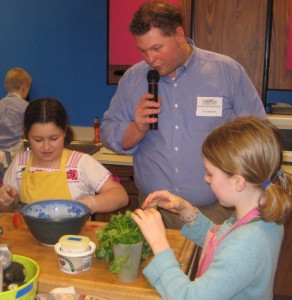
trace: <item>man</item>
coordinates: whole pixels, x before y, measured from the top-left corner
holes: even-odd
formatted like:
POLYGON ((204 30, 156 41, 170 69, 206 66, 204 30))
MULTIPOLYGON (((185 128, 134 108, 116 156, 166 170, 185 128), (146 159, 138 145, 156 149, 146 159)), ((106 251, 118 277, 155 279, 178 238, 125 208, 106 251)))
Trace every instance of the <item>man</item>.
POLYGON ((31 76, 22 68, 13 68, 6 73, 5 82, 5 87, 8 93, 7 96, 0 100, 0 166, 2 175, 16 154, 22 149, 23 121, 24 112, 28 104, 25 99, 28 95, 31 86, 32 80, 31 76))
MULTIPOLYGON (((182 17, 178 9, 164 1, 150 1, 143 4, 133 16, 130 26, 131 32, 144 60, 130 68, 120 80, 117 91, 111 101, 109 109, 105 112, 100 130, 101 140, 105 146, 117 152, 133 155, 134 163, 135 181, 141 195, 140 202, 150 193, 157 190, 165 189, 189 201, 215 222, 220 223, 229 216, 230 212, 221 207, 208 185, 204 181, 205 172, 201 152, 201 144, 210 131, 221 124, 234 119, 239 115, 256 115, 265 118, 265 110, 257 92, 242 66, 230 58, 222 55, 196 48, 192 40, 186 38, 182 26, 182 17), (158 70, 160 77, 158 85, 158 102, 151 101, 153 95, 148 93, 147 72, 152 69, 158 70), (149 125, 158 121, 158 130, 149 130, 149 125), (158 113, 158 119, 149 116, 158 113)), ((161 211, 166 227, 181 228, 183 222, 174 214, 161 211)))

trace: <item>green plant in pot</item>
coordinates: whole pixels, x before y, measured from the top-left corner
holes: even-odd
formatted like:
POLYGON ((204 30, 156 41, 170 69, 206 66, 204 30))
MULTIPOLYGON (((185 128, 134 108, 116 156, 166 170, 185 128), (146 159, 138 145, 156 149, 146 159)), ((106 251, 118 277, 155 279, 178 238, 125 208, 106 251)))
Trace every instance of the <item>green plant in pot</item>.
POLYGON ((116 215, 112 215, 109 222, 103 230, 96 230, 97 236, 97 244, 96 257, 110 263, 109 270, 113 273, 118 273, 119 278, 124 281, 130 282, 136 279, 140 263, 140 260, 144 260, 153 254, 147 242, 144 239, 143 235, 138 226, 131 218, 132 211, 127 211, 124 213, 120 213, 116 215), (135 263, 131 261, 132 254, 137 251, 138 252, 135 263), (133 265, 138 263, 138 266, 133 265))

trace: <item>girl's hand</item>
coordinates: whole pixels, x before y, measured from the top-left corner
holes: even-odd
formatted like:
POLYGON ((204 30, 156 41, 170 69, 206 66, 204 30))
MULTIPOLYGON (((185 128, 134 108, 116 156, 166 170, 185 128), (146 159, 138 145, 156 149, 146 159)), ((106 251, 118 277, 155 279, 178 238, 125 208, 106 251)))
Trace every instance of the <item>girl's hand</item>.
POLYGON ((9 185, 2 185, 0 189, 0 200, 1 206, 6 206, 6 207, 10 206, 15 203, 17 203, 18 198, 18 194, 16 189, 15 189, 9 185))
POLYGON ((164 250, 170 248, 168 241, 166 237, 166 231, 162 219, 161 215, 155 208, 151 208, 146 210, 137 209, 131 216, 134 221, 136 222, 155 255, 164 250))
POLYGON ((145 200, 141 207, 144 209, 148 209, 152 207, 157 206, 178 214, 184 215, 184 212, 188 213, 190 209, 194 209, 193 208, 192 204, 191 204, 185 200, 171 193, 166 190, 161 190, 163 191, 157 191, 150 194, 148 196, 145 200))

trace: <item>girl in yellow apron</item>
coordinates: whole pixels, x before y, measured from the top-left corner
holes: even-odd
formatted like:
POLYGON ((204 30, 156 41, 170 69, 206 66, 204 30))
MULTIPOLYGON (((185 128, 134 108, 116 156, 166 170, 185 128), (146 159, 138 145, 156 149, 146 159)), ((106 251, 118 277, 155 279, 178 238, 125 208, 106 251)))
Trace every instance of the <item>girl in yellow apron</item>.
POLYGON ((75 201, 80 201, 88 206, 92 214, 96 212, 104 212, 108 213, 118 209, 128 204, 128 196, 125 190, 121 184, 113 179, 110 172, 96 160, 89 155, 76 151, 67 150, 63 147, 73 140, 73 132, 68 122, 68 118, 65 109, 59 101, 49 98, 37 99, 29 103, 24 116, 24 130, 25 136, 28 140, 31 147, 31 152, 24 151, 18 154, 5 173, 4 184, 0 189, 0 211, 9 211, 14 210, 17 205, 22 203, 26 204, 37 201, 53 199, 71 199, 75 201))
POLYGON ((30 156, 26 167, 24 173, 23 171, 22 180, 20 198, 22 202, 28 204, 39 200, 62 199, 71 200, 72 198, 71 194, 69 190, 68 185, 66 170, 66 166, 68 150, 64 148, 62 155, 60 171, 45 172, 43 171, 37 171, 31 172, 29 171, 32 164, 33 158, 33 152, 30 156))

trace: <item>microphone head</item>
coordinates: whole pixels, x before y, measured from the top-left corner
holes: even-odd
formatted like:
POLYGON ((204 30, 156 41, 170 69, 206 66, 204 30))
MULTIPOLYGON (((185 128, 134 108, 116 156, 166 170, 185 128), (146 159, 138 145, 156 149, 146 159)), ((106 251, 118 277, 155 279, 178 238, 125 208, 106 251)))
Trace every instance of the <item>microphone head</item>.
POLYGON ((148 83, 158 83, 160 79, 160 76, 158 71, 156 70, 149 70, 147 74, 147 77, 148 83))

